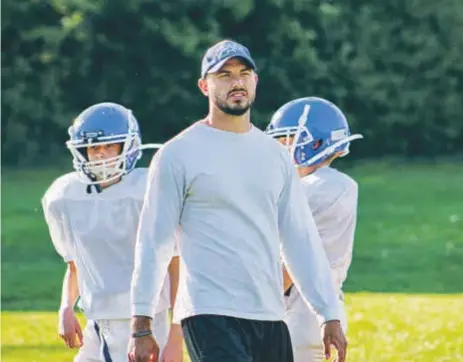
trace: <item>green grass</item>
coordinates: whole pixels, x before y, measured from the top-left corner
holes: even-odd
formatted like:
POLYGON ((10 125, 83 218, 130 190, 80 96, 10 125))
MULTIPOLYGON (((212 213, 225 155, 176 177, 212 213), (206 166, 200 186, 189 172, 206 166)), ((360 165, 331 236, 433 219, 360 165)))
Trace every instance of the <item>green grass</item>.
POLYGON ((434 293, 463 293, 462 277, 463 272, 463 168, 459 165, 448 164, 436 165, 405 165, 388 164, 370 165, 354 168, 350 173, 359 181, 359 214, 353 265, 346 287, 348 291, 366 290, 380 292, 434 293))
MULTIPOLYGON (((350 317, 349 332, 349 361, 361 362, 365 361, 386 362, 396 361, 407 362, 438 362, 463 361, 463 320, 461 316, 463 301, 463 295, 411 295, 358 293, 347 295, 346 301, 348 313, 350 317)), ((5 312, 2 317, 3 352, 2 350, 2 362, 20 362, 71 361, 75 351, 67 350, 56 335, 57 315, 53 312, 5 312)))
MULTIPOLYGON (((71 350, 64 346, 61 340, 56 334, 57 318, 56 313, 50 312, 6 312, 2 313, 2 362, 22 362, 26 361, 31 362, 60 361, 58 362, 71 361, 76 353, 76 349, 71 350)), ((85 318, 79 313, 82 328, 85 323, 85 318)), ((185 362, 188 362, 188 356, 185 350, 185 362)))
MULTIPOLYGON (((349 362, 373 361, 377 362, 420 361, 430 362, 463 361, 463 202, 463 167, 457 164, 415 164, 383 162, 379 164, 367 163, 346 170, 360 183, 360 207, 353 264, 346 285, 349 320, 349 362)), ((57 170, 35 170, 21 171, 3 170, 2 179, 2 362, 25 361, 71 361, 73 353, 66 350, 56 335, 56 312, 64 266, 51 245, 41 211, 40 198, 50 182, 63 171, 57 170)))

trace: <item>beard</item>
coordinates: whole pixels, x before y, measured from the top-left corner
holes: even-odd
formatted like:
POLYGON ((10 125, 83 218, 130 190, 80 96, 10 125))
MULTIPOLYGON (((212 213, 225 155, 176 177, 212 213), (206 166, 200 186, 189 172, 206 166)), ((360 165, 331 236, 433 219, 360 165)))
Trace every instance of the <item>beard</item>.
POLYGON ((215 97, 214 102, 215 105, 223 112, 228 115, 236 116, 240 116, 245 114, 251 107, 254 101, 253 99, 248 100, 244 102, 236 103, 232 105, 227 104, 226 101, 221 100, 217 97, 215 97))

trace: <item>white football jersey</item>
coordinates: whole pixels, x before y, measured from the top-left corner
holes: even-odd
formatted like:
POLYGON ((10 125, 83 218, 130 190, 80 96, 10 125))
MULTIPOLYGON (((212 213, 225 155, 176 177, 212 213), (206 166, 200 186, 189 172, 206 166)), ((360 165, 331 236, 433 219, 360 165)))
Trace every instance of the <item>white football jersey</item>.
MULTIPOLYGON (((86 192, 87 186, 80 181, 76 172, 68 173, 56 179, 46 192, 42 200, 43 209, 53 243, 57 251, 66 262, 74 261, 77 267, 81 307, 88 319, 109 319, 130 318, 130 285, 134 263, 134 252, 139 216, 141 211, 146 184, 147 168, 138 168, 122 178, 121 182, 108 187, 98 194, 94 189, 90 194, 86 192)), ((169 279, 166 275, 162 294, 156 312, 160 312, 170 307, 169 279)))
MULTIPOLYGON (((348 270, 351 264, 357 216, 358 186, 355 180, 343 173, 333 168, 327 166, 318 169, 313 173, 301 179, 302 184, 326 253, 332 270, 333 281, 337 290, 341 293, 342 286, 347 277, 348 270)), ((289 305, 297 296, 298 292, 294 288, 288 301, 289 305)))

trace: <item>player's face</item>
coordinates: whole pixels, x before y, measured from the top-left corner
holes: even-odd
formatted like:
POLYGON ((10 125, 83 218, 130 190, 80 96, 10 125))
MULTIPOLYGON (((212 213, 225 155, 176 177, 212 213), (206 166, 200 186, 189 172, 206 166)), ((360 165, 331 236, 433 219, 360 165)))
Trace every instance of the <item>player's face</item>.
MULTIPOLYGON (((276 138, 278 142, 279 142, 289 150, 287 151, 291 151, 290 149, 294 141, 294 136, 288 136, 290 137, 283 136, 285 137, 280 137, 276 138)), ((297 171, 300 177, 304 177, 311 173, 316 169, 314 168, 309 166, 307 167, 297 167, 297 171)), ((296 162, 293 158, 293 162, 296 166, 296 162)))
POLYGON ((289 148, 292 144, 294 140, 294 136, 285 137, 287 136, 283 137, 278 137, 277 139, 281 144, 289 149, 289 148))
POLYGON ((200 80, 200 87, 204 94, 208 96, 215 106, 225 113, 231 115, 239 116, 245 114, 253 104, 255 97, 257 81, 257 76, 247 63, 238 58, 232 58, 224 64, 220 70, 207 76, 206 80, 200 80))
POLYGON ((87 156, 89 161, 101 161, 119 156, 121 149, 121 144, 117 143, 115 144, 111 144, 99 145, 91 146, 87 147, 87 156))
MULTIPOLYGON (((294 141, 294 136, 288 136, 290 137, 283 136, 281 137, 276 138, 278 142, 279 142, 284 146, 287 148, 288 152, 291 152, 291 147, 294 141)), ((292 161, 295 162, 295 160, 292 161)))
MULTIPOLYGON (((120 170, 121 161, 120 154, 122 150, 122 144, 120 143, 113 144, 95 145, 87 147, 87 157, 89 162, 88 171, 95 176, 97 180, 102 180, 110 177, 120 170)), ((121 177, 108 182, 101 183, 100 186, 104 188, 118 182, 121 177)))

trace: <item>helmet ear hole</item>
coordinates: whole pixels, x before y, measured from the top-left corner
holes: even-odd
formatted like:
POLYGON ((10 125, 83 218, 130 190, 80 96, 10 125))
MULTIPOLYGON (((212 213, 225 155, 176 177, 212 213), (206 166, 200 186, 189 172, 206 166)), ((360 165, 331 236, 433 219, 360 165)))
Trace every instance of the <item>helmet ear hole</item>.
POLYGON ((323 140, 321 139, 319 139, 315 141, 312 147, 313 150, 316 150, 322 146, 323 142, 323 140))

